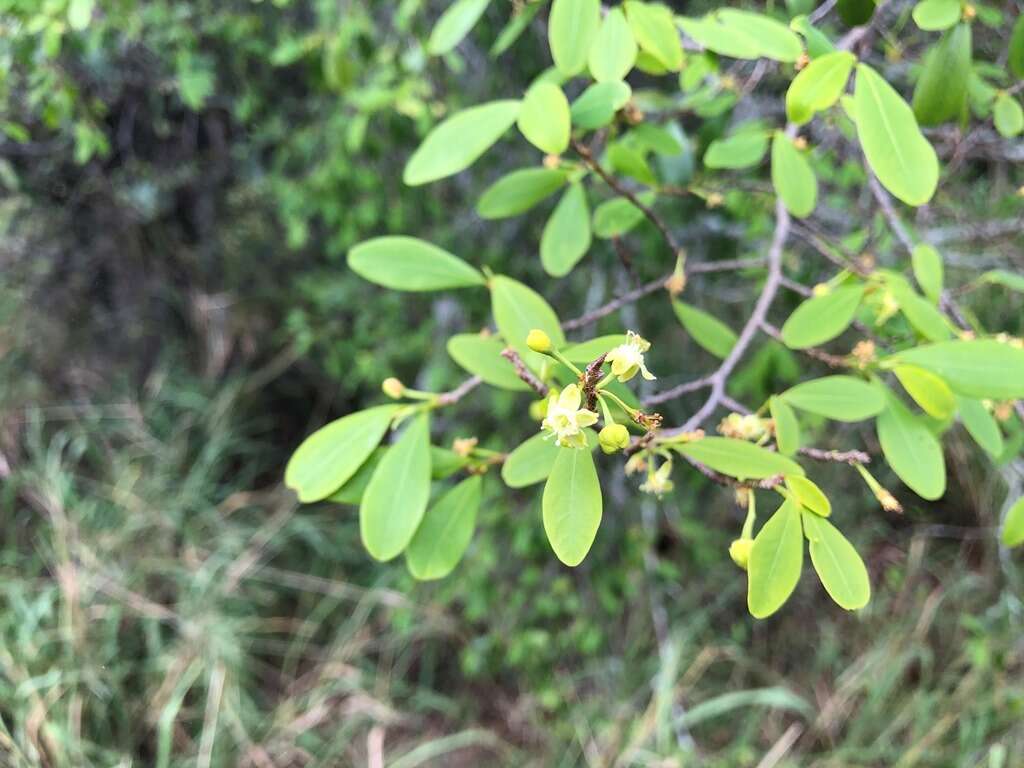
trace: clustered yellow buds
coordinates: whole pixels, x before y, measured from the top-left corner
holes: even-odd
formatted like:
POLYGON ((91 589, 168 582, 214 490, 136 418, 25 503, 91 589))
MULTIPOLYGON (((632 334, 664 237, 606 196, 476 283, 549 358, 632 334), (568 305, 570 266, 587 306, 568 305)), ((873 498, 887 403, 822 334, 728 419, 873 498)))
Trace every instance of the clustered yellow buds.
POLYGON ((826 283, 819 283, 812 287, 812 293, 813 297, 820 297, 825 296, 831 293, 831 287, 826 283))
POLYGON ((405 385, 398 379, 393 377, 389 377, 382 382, 382 390, 384 394, 393 399, 398 399, 402 398, 405 392, 405 385))
POLYGON ((478 438, 474 437, 468 438, 457 438, 453 440, 452 447, 452 451, 459 456, 464 457, 468 457, 476 447, 478 443, 478 438))
POLYGON ((733 541, 729 548, 729 555, 737 566, 746 571, 748 565, 749 559, 753 544, 753 540, 748 538, 742 538, 733 541))
POLYGON ((625 448, 629 445, 630 439, 629 433, 627 429, 624 425, 615 423, 606 425, 599 433, 598 438, 602 451, 607 454, 612 454, 625 448))
POLYGON ((535 352, 542 353, 547 353, 551 351, 552 347, 552 343, 550 337, 543 330, 537 329, 532 329, 527 336, 527 346, 535 352))
POLYGON ((884 510, 891 512, 900 513, 904 512, 902 506, 896 498, 885 488, 880 487, 874 490, 876 498, 879 502, 884 510))
POLYGON ((876 360, 876 346, 874 342, 870 340, 862 340, 855 345, 851 353, 852 357, 857 361, 858 365, 862 369, 876 360))

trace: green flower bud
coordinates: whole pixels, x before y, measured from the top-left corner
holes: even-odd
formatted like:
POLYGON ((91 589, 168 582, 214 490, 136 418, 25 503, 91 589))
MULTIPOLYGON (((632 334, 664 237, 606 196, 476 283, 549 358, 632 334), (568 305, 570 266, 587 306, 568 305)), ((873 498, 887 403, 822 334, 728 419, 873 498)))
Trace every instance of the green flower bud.
POLYGON ((611 454, 623 449, 629 445, 630 437, 628 430, 623 424, 609 424, 602 429, 599 433, 599 443, 604 453, 611 454))
POLYGON ((539 353, 547 353, 551 351, 552 347, 551 339, 544 331, 537 329, 532 329, 527 336, 527 346, 532 350, 539 353))

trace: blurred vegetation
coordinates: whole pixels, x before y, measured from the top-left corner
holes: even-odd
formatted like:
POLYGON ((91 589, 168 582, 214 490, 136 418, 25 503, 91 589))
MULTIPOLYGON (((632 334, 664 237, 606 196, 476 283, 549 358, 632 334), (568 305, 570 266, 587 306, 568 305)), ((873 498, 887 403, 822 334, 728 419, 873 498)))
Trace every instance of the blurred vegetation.
MULTIPOLYGON (((347 272, 342 257, 352 242, 383 232, 412 232, 486 263, 536 276, 537 216, 485 227, 471 214, 474 189, 525 159, 504 153, 428 193, 401 187, 404 159, 443 111, 529 82, 543 41, 532 32, 493 65, 486 50, 508 18, 510 4, 493 2, 474 38, 440 61, 427 59, 422 46, 443 1, 0 0, 0 265, 0 408, 0 764, 16 766, 299 766, 422 765, 1014 766, 1024 754, 1024 623, 1020 561, 998 550, 993 532, 1006 490, 1003 477, 986 474, 964 441, 949 450, 951 492, 943 502, 865 521, 853 534, 878 587, 872 604, 856 617, 834 609, 809 578, 779 618, 756 624, 746 614, 742 581, 725 552, 742 513, 698 482, 661 502, 627 503, 622 479, 612 482, 605 529, 586 565, 570 574, 550 557, 532 492, 502 501, 493 484, 471 552, 453 577, 434 585, 415 584, 401 567, 372 564, 360 547, 354 510, 325 504, 300 509, 279 484, 285 458, 312 426, 374 400, 385 375, 443 388, 461 379, 438 340, 486 324, 487 306, 404 296, 373 288, 347 272)), ((979 211, 1012 215, 1013 177, 994 160, 964 169, 951 247, 977 258, 950 271, 999 266, 1020 258, 1020 229, 981 239, 965 225, 979 211)), ((735 189, 719 211, 678 207, 687 247, 723 258, 745 255, 746 238, 763 233, 769 220, 753 196, 735 189)), ((609 247, 565 284, 563 301, 584 310, 623 283, 665 272, 642 255, 655 234, 640 232, 628 271, 609 247)), ((461 421, 439 421, 441 434, 524 437, 511 396, 489 411, 470 401, 461 421)), ((769 344, 743 370, 739 385, 755 393, 792 376, 784 349, 769 344)), ((1024 306, 1009 292, 998 302, 964 301, 1019 334, 1024 306)), ((740 301, 725 276, 701 281, 702 300, 727 312, 740 301)), ((663 329, 653 354, 702 356, 677 328, 663 329)), ((849 485, 846 496, 871 499, 865 488, 849 485)))

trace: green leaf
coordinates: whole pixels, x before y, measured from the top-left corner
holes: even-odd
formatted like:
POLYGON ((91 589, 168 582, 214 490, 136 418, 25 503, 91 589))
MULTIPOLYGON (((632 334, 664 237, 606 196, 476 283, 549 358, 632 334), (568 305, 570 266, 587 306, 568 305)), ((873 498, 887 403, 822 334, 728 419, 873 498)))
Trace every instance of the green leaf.
POLYGON ((1020 134, 1024 129, 1024 110, 1016 99, 1004 92, 996 98, 993 108, 993 118, 996 129, 1004 137, 1011 138, 1020 134))
POLYGON ((68 24, 71 29, 77 32, 81 32, 87 28, 92 19, 95 4, 95 0, 70 0, 67 12, 68 24))
POLYGON ((914 364, 931 371, 941 377, 958 394, 981 399, 1006 400, 1024 398, 1024 351, 993 339, 951 341, 919 346, 899 353, 886 359, 887 364, 914 364))
POLYGON ((409 572, 418 580, 431 580, 443 578, 453 571, 468 547, 474 531, 477 513, 481 501, 482 479, 481 475, 471 475, 442 496, 427 510, 406 551, 406 561, 409 572))
POLYGON ((626 343, 627 336, 620 334, 598 337, 581 343, 572 345, 561 350, 561 355, 571 362, 578 364, 589 364, 601 355, 622 344, 626 343))
POLYGON ((359 513, 361 538, 366 549, 373 558, 382 561, 391 560, 405 550, 424 516, 430 493, 431 465, 428 415, 422 414, 413 418, 402 434, 381 459, 363 495, 359 513))
POLYGON ((563 75, 571 76, 580 72, 586 64, 590 50, 601 23, 599 0, 553 0, 548 21, 548 36, 551 53, 556 66, 563 75))
POLYGON ((560 155, 568 148, 571 128, 569 104, 561 88, 550 82, 541 81, 532 86, 526 93, 519 112, 517 123, 519 130, 528 141, 545 153, 556 155, 560 155))
POLYGON ((902 279, 889 281, 889 287, 898 302, 901 311, 911 325, 923 336, 930 341, 946 341, 952 336, 952 329, 949 322, 936 306, 916 294, 906 281, 902 279))
POLYGON ((818 190, 816 177, 809 163, 802 153, 795 147, 791 139, 782 132, 777 130, 772 143, 771 166, 771 175, 773 186, 788 211, 795 217, 803 218, 811 214, 816 206, 818 190))
POLYGON ((926 244, 917 244, 912 251, 912 266, 915 278, 925 295, 934 303, 938 303, 943 289, 944 271, 941 255, 933 246, 926 244))
POLYGON ((896 397, 890 396, 885 410, 878 416, 876 424, 879 441, 886 461, 901 480, 923 499, 936 500, 945 493, 946 479, 944 459, 941 445, 924 420, 914 415, 896 397))
POLYGON ((717 169, 740 169, 752 167, 761 162, 768 148, 768 134, 758 131, 744 131, 725 138, 712 141, 704 155, 703 162, 708 168, 717 169))
POLYGON ((730 8, 723 8, 713 13, 714 17, 735 34, 744 36, 755 43, 760 56, 787 63, 795 62, 803 53, 803 46, 798 36, 784 24, 766 15, 730 8))
POLYGON ((937 31, 944 30, 954 25, 961 19, 961 0, 920 0, 913 10, 912 15, 914 21, 920 29, 927 31, 937 31))
POLYGON ((607 161, 616 172, 633 178, 644 184, 653 186, 657 184, 657 180, 642 153, 620 141, 610 145, 607 151, 607 161))
POLYGON ((734 346, 737 340, 737 335, 730 327, 712 315, 698 308, 680 301, 673 301, 673 308, 681 324, 698 345, 716 357, 723 359, 727 356, 734 346))
POLYGON ((912 206, 922 205, 930 200, 937 186, 939 170, 938 161, 934 150, 921 133, 911 108, 879 74, 865 64, 858 64, 855 85, 854 102, 858 138, 871 168, 880 181, 895 197, 912 206))
POLYGON ((1024 542, 1024 497, 1017 500, 1009 510, 1005 519, 1001 536, 1001 540, 1004 546, 1011 547, 1017 546, 1024 542))
MULTIPOLYGON (((620 236, 630 231, 640 223, 645 217, 643 211, 635 206, 630 200, 622 197, 617 197, 600 204, 595 210, 593 217, 593 231, 595 236, 602 239, 608 239, 620 236)), ((649 206, 655 201, 655 194, 651 192, 643 192, 636 197, 645 205, 649 206)))
POLYGON ((572 103, 570 110, 571 123, 581 130, 592 130, 609 124, 613 120, 615 113, 627 103, 631 95, 631 88, 625 82, 604 82, 591 85, 572 103))
POLYGON ((403 182, 410 186, 417 186, 450 176, 467 168, 494 144, 517 120, 521 103, 515 99, 490 102, 463 110, 452 115, 433 128, 407 162, 403 175, 403 182))
POLYGON ((997 422, 981 401, 969 398, 958 398, 957 403, 960 416, 965 428, 978 445, 993 457, 999 457, 1004 451, 1004 440, 997 422))
POLYGON ((863 420, 879 414, 885 407, 885 401, 880 388, 855 377, 843 375, 833 375, 801 383, 784 392, 780 397, 790 406, 837 421, 852 422, 863 420))
POLYGON ((869 601, 871 592, 869 575, 863 561, 850 542, 827 520, 812 514, 804 514, 803 519, 804 528, 809 542, 809 550, 812 564, 822 584, 835 603, 847 610, 856 610, 864 607, 869 601))
POLYGON ((800 427, 795 414, 791 407, 783 400, 776 396, 772 396, 769 401, 770 414, 773 420, 776 442, 780 453, 787 455, 793 455, 799 450, 801 443, 800 427))
POLYGON ((431 469, 431 478, 435 480, 442 480, 447 478, 469 465, 469 459, 448 448, 430 445, 431 469))
POLYGON ((474 268, 445 250, 419 239, 405 236, 384 236, 365 241, 355 246, 349 251, 347 259, 349 267, 364 279, 394 290, 407 291, 429 291, 485 285, 484 276, 474 268))
POLYGON ((438 56, 448 53, 467 35, 483 14, 489 4, 490 0, 455 0, 440 17, 433 27, 427 46, 427 54, 434 56, 438 56))
POLYGON ((511 47, 529 27, 534 18, 543 7, 543 3, 530 3, 514 9, 511 18, 499 34, 492 45, 489 54, 492 58, 498 57, 511 47))
POLYGON ((943 420, 950 418, 953 414, 956 408, 955 396, 948 386, 940 377, 920 367, 908 365, 903 365, 894 367, 893 372, 905 390, 924 412, 935 418, 943 420))
POLYGON ((966 113, 968 93, 968 82, 972 71, 971 58, 971 24, 963 23, 944 33, 940 39, 924 56, 922 70, 915 87, 912 101, 914 115, 920 125, 931 126, 958 119, 966 113))
POLYGON ((521 488, 536 484, 546 479, 549 475, 560 450, 559 446, 542 431, 517 446, 507 457, 502 467, 501 476, 506 485, 511 488, 521 488))
POLYGON ((748 609, 752 616, 759 619, 766 618, 774 613, 786 602, 798 583, 803 565, 803 541, 800 510, 795 502, 787 500, 782 505, 763 526, 754 540, 748 563, 748 609))
POLYGON ((526 338, 530 331, 536 328, 547 333, 556 349, 565 345, 565 338, 557 316, 552 308, 537 292, 525 285, 508 277, 497 275, 491 279, 492 312, 497 328, 509 346, 513 347, 530 367, 538 368, 547 358, 530 350, 526 345, 526 338))
POLYGON ((1018 79, 1024 79, 1024 14, 1018 16, 1012 30, 1008 47, 1007 65, 1011 73, 1018 79))
POLYGON ((546 223, 542 235, 540 247, 542 265, 547 273, 556 277, 562 277, 569 273, 586 253, 591 243, 590 215, 584 188, 580 182, 574 182, 569 186, 546 223))
POLYGON ((740 479, 761 479, 784 475, 804 475, 804 469, 791 459, 746 441, 722 437, 706 437, 676 447, 679 453, 723 474, 740 479))
POLYGON ((839 287, 822 296, 815 296, 804 301, 790 316, 781 329, 782 339, 787 346, 793 349, 804 349, 824 343, 838 336, 846 330, 852 322, 865 290, 863 284, 853 284, 839 287))
POLYGON ((483 193, 477 204, 477 214, 484 219, 500 219, 518 215, 527 211, 560 189, 567 181, 568 173, 559 169, 537 168, 526 168, 514 171, 500 178, 483 193))
POLYGON ((638 48, 629 25, 621 8, 612 8, 607 12, 590 48, 588 62, 591 74, 597 83, 622 81, 626 77, 635 64, 638 48))
POLYGON ((704 48, 717 54, 738 59, 752 60, 760 57, 760 49, 756 41, 723 24, 714 14, 709 14, 699 19, 680 17, 678 21, 679 25, 687 35, 704 48))
POLYGON ((666 6, 659 3, 646 3, 635 0, 627 0, 624 6, 629 25, 640 48, 651 56, 668 71, 677 72, 682 68, 683 60, 682 46, 672 11, 666 6))
POLYGON ((332 493, 326 500, 333 503, 353 505, 359 506, 366 487, 380 461, 386 453, 387 449, 383 447, 374 448, 369 456, 349 479, 337 490, 332 493))
POLYGON ((397 407, 393 405, 383 405, 354 413, 329 423, 305 439, 295 451, 287 464, 284 481, 286 486, 296 492, 300 502, 307 503, 323 499, 344 485, 367 459, 386 433, 397 407))
POLYGON ((785 481, 787 487, 802 507, 822 517, 830 516, 832 509, 830 501, 821 489, 813 482, 804 476, 786 476, 785 481))
POLYGON ((815 113, 828 109, 837 102, 844 90, 856 60, 854 55, 843 50, 823 55, 815 59, 796 75, 786 94, 786 112, 790 121, 801 125, 811 120, 815 113))
POLYGON ((496 338, 481 336, 477 334, 460 334, 450 338, 447 345, 447 351, 454 361, 467 372, 481 377, 486 383, 499 388, 516 391, 529 391, 529 386, 518 377, 512 364, 500 355, 507 345, 496 338))
POLYGON ((812 25, 807 15, 799 15, 790 20, 790 27, 804 37, 807 52, 812 61, 835 51, 835 47, 826 35, 816 27, 812 25))
POLYGON ((542 500, 542 513, 545 532, 556 555, 564 564, 573 567, 582 562, 592 545, 601 521, 602 513, 602 496, 597 474, 590 451, 560 447, 544 489, 542 500))
POLYGON ((1012 290, 1024 293, 1024 275, 1017 274, 1001 269, 986 271, 979 279, 983 283, 1002 285, 1012 290))

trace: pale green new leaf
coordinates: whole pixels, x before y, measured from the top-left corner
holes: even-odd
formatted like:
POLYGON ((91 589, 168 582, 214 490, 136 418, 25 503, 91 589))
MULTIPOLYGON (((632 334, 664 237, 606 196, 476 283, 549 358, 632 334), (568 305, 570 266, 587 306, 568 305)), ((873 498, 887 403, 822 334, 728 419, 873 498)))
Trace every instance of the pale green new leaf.
POLYGON ((778 130, 773 137, 771 157, 771 177, 774 188, 788 211, 795 217, 804 218, 811 214, 816 206, 818 191, 817 180, 809 163, 802 153, 795 147, 791 139, 782 132, 778 130))
POLYGON ((941 256, 935 248, 928 244, 917 244, 912 251, 912 267, 915 278, 925 295, 934 303, 938 303, 943 289, 944 277, 944 270, 941 256))
POLYGON ((1024 398, 1024 350, 993 339, 943 342, 919 346, 899 353, 885 360, 887 364, 914 364, 931 371, 941 377, 953 391, 959 394, 980 399, 1006 400, 1024 398))
POLYGON ((677 446, 676 450, 681 454, 723 474, 740 479, 761 479, 783 475, 804 475, 804 469, 793 460, 744 440, 722 437, 705 437, 700 439, 677 446))
POLYGON ((914 292, 907 282, 901 278, 889 282, 889 286, 899 305, 901 313, 905 316, 908 322, 924 337, 930 341, 940 342, 950 339, 953 334, 953 330, 947 318, 936 306, 914 292))
POLYGON ((856 610, 864 607, 870 599, 871 590, 869 577, 863 561, 850 542, 828 521, 818 516, 804 513, 803 524, 809 543, 809 552, 813 566, 822 584, 835 603, 847 610, 856 610))
POLYGON ((1018 136, 1024 129, 1024 110, 1019 102, 1012 96, 1002 92, 996 99, 993 108, 993 118, 996 129, 1003 137, 1010 138, 1018 136))
POLYGON ((808 15, 802 14, 791 19, 790 28, 799 33, 804 39, 807 53, 812 61, 835 51, 835 47, 829 38, 819 29, 811 24, 808 15))
POLYGON ((831 502, 821 489, 815 483, 805 476, 786 476, 785 481, 787 487, 802 507, 822 517, 828 517, 832 512, 831 502))
POLYGON ((631 29, 621 8, 612 8, 606 14, 589 51, 588 64, 591 74, 597 83, 621 81, 626 77, 635 64, 638 48, 631 29))
POLYGON ((1002 543, 1008 547, 1014 547, 1024 543, 1024 496, 1015 502, 1008 512, 1003 527, 1001 538, 1002 543))
MULTIPOLYGON (((595 236, 602 239, 607 239, 620 236, 630 231, 642 221, 645 216, 642 210, 637 207, 627 198, 617 197, 600 204, 595 210, 593 216, 593 231, 595 236)), ((654 202, 655 196, 653 192, 642 192, 637 197, 642 203, 649 206, 654 202)))
POLYGON ((984 272, 978 280, 983 283, 1001 285, 1015 291, 1024 293, 1024 275, 1015 273, 1000 269, 996 269, 984 272))
POLYGON ((711 15, 717 19, 728 29, 738 35, 742 35, 755 42, 760 56, 787 63, 795 62, 803 52, 803 46, 798 36, 784 24, 768 16, 748 11, 731 8, 723 8, 711 15))
POLYGON ((586 253, 591 243, 590 215, 584 187, 580 182, 573 182, 568 188, 549 218, 543 230, 540 246, 541 261, 546 273, 556 277, 561 277, 569 273, 586 253))
POLYGON ((837 102, 844 90, 856 60, 854 55, 843 50, 823 55, 815 59, 796 75, 786 94, 786 110, 789 120, 799 125, 806 123, 818 112, 828 109, 837 102))
POLYGON ((367 459, 380 442, 389 427, 397 405, 383 405, 354 413, 329 423, 306 438, 291 456, 286 468, 284 480, 286 486, 295 491, 300 502, 307 503, 324 499, 344 485, 367 459))
POLYGON ((428 55, 439 56, 449 52, 467 35, 483 14, 491 0, 455 0, 445 11, 434 25, 427 46, 428 55))
POLYGON ((334 503, 353 505, 359 506, 366 487, 380 461, 388 450, 384 447, 378 447, 373 450, 369 456, 350 478, 337 490, 327 497, 326 501, 334 503))
POLYGON ((768 148, 768 134, 760 131, 744 131, 722 139, 717 139, 711 142, 704 155, 703 162, 708 168, 717 169, 740 169, 752 167, 761 162, 768 148))
POLYGON ((927 31, 939 31, 951 27, 959 21, 961 16, 961 0, 920 0, 913 9, 912 16, 914 21, 920 29, 927 31))
POLYGON ((979 446, 993 457, 1000 456, 1004 449, 1004 440, 998 424, 993 416, 981 401, 970 398, 956 398, 960 417, 967 431, 979 446))
POLYGON ((615 113, 627 103, 631 95, 631 88, 625 82, 604 82, 592 84, 571 104, 570 113, 572 125, 583 130, 592 130, 609 124, 613 120, 615 113))
POLYGON ((553 0, 548 20, 548 36, 551 53, 556 66, 563 75, 572 76, 580 72, 587 63, 588 56, 601 22, 599 0, 553 0))
POLYGON ((477 212, 480 217, 486 219, 500 219, 518 215, 527 211, 563 187, 568 179, 568 173, 560 169, 538 168, 526 168, 513 171, 499 179, 484 191, 477 204, 477 212))
POLYGON ((507 345, 494 337, 485 337, 478 334, 459 334, 450 338, 447 344, 447 351, 454 361, 467 372, 481 377, 486 383, 499 388, 516 391, 529 390, 529 386, 518 377, 512 364, 500 355, 507 345))
POLYGON ((547 154, 560 155, 568 148, 571 128, 570 111, 568 101, 560 87, 550 82, 541 81, 532 86, 525 95, 518 115, 517 124, 521 133, 529 142, 547 154))
POLYGON ((794 349, 803 349, 827 342, 843 333, 851 324, 864 293, 865 288, 861 283, 839 287, 822 296, 815 296, 804 301, 790 316, 781 329, 782 339, 787 346, 794 349))
POLYGON ((430 495, 431 465, 428 415, 422 414, 414 417, 401 435, 381 459, 363 495, 359 513, 361 538, 366 549, 373 558, 382 561, 391 560, 405 550, 423 518, 430 495))
POLYGON ((945 463, 941 445, 924 420, 909 411, 897 398, 890 396, 885 410, 878 416, 876 424, 879 441, 887 463, 903 482, 922 498, 933 500, 940 498, 945 493, 946 481, 945 463))
POLYGON ((492 311, 496 326, 506 342, 517 351, 529 366, 536 368, 547 358, 531 350, 526 346, 526 338, 532 328, 546 332, 557 349, 565 345, 565 338, 557 316, 546 300, 530 287, 505 276, 497 275, 491 279, 492 311))
POLYGON ((769 401, 770 414, 773 420, 776 442, 779 452, 786 455, 793 455, 799 450, 801 443, 801 437, 799 423, 793 410, 786 402, 777 396, 772 396, 769 401))
POLYGON ((511 488, 522 488, 541 482, 547 478, 561 449, 550 436, 541 431, 515 448, 508 456, 502 466, 501 475, 506 485, 511 488))
POLYGON ((896 197, 909 205, 918 206, 930 201, 938 182, 939 166, 935 151, 920 130, 911 108, 893 88, 876 72, 865 64, 858 64, 854 96, 857 135, 871 169, 882 184, 896 197))
POLYGON ((894 367, 893 372, 905 390, 924 412, 935 418, 943 420, 950 418, 956 409, 956 402, 954 394, 947 384, 937 375, 917 366, 907 365, 902 365, 894 367))
POLYGON ((680 301, 673 301, 673 308, 680 322, 697 344, 716 357, 723 359, 729 354, 737 340, 737 336, 731 328, 719 319, 701 309, 680 301))
POLYGON ((479 271, 445 250, 419 239, 405 236, 384 236, 365 241, 353 247, 348 253, 347 260, 349 267, 364 279, 394 290, 407 291, 429 291, 485 285, 485 278, 479 271))
POLYGON ((472 475, 459 483, 438 499, 426 512, 405 552, 407 566, 411 574, 418 580, 433 580, 443 578, 453 571, 468 547, 474 531, 477 513, 481 501, 482 479, 481 475, 472 475))
POLYGON ((427 136, 407 162, 403 175, 404 183, 411 186, 422 185, 457 173, 468 167, 493 145, 516 121, 520 107, 519 100, 502 100, 483 104, 457 112, 436 126, 427 136))
POLYGON ((784 392, 780 397, 788 404, 800 410, 820 415, 836 421, 851 422, 863 420, 881 413, 885 406, 885 399, 879 387, 854 377, 845 375, 833 375, 801 383, 784 392))
POLYGON ((95 4, 95 0, 70 0, 67 12, 68 24, 72 30, 79 32, 85 30, 91 21, 93 15, 95 4))
POLYGON ((648 3, 635 0, 627 0, 624 6, 629 25, 640 48, 651 56, 668 71, 676 72, 680 70, 683 62, 683 52, 679 35, 671 9, 659 3, 648 3))
POLYGON ((572 567, 582 562, 593 543, 602 518, 602 495, 591 451, 560 447, 544 488, 542 500, 542 513, 544 528, 548 539, 557 557, 565 564, 572 567))
POLYGON ((798 583, 803 565, 803 541, 800 508, 794 501, 786 500, 765 524, 755 537, 748 561, 748 609, 752 616, 759 619, 772 615, 786 602, 798 583))

